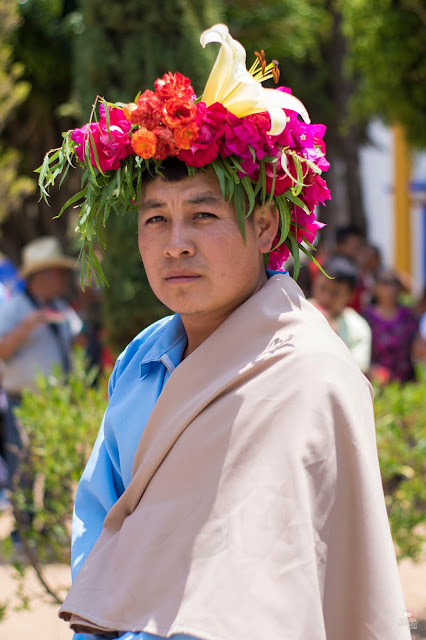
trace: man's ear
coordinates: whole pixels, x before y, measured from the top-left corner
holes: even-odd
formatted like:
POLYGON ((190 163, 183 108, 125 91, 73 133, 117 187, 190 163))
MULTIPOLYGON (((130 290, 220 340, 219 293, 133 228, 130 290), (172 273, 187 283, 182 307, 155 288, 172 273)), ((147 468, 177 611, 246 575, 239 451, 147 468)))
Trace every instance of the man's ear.
POLYGON ((278 232, 279 222, 279 215, 278 208, 273 206, 273 203, 269 204, 265 203, 264 205, 259 205, 254 211, 252 215, 255 217, 255 223, 258 234, 258 245, 261 253, 266 253, 270 251, 273 245, 274 240, 278 232))

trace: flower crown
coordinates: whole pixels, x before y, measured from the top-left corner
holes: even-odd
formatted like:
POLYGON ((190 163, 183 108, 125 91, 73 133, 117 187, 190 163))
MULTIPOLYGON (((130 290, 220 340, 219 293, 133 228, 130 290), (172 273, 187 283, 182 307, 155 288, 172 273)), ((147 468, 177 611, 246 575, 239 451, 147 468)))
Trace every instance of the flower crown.
POLYGON ((246 52, 240 43, 232 38, 226 25, 218 24, 202 33, 200 40, 203 47, 214 41, 222 45, 201 99, 196 98, 190 79, 179 73, 167 73, 153 83, 155 91, 147 90, 129 104, 112 104, 97 96, 88 125, 64 133, 63 147, 48 152, 38 172, 41 195, 47 202, 48 189, 62 173, 61 184, 76 155, 84 170, 81 182, 81 190, 68 200, 61 209, 59 216, 71 205, 79 206, 78 230, 82 236, 82 283, 91 270, 103 283, 105 279, 92 245, 96 237, 105 248, 102 230, 111 211, 137 210, 144 172, 161 176, 162 162, 172 156, 185 163, 190 177, 200 170, 212 167, 217 176, 224 199, 233 202, 241 232, 245 238, 245 221, 257 204, 272 204, 279 212, 279 232, 267 260, 269 268, 280 269, 291 253, 295 262, 294 278, 299 272, 299 249, 311 256, 306 247, 311 248, 317 231, 324 225, 316 220, 314 207, 331 197, 321 173, 329 168, 323 138, 326 126, 311 124, 305 107, 287 88, 265 89, 261 83, 270 78, 279 81, 278 61, 267 64, 263 50, 255 53, 256 59, 250 70, 246 70, 246 52), (95 119, 99 103, 99 120, 95 119))

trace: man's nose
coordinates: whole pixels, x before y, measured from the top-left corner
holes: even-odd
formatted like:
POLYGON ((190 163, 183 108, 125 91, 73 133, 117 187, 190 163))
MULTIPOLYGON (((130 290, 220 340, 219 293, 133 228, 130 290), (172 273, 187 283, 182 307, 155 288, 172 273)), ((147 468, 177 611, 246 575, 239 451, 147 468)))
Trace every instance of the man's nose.
POLYGON ((186 225, 181 223, 175 223, 170 226, 170 231, 168 235, 166 243, 164 247, 164 253, 166 257, 178 258, 184 255, 189 257, 195 254, 195 246, 190 231, 186 225))

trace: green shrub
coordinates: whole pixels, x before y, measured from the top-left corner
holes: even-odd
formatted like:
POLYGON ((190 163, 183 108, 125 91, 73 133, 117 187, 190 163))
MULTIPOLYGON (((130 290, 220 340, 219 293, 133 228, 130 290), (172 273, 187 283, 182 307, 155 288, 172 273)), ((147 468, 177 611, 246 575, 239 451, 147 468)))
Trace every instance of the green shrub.
POLYGON ((73 370, 65 383, 61 375, 54 375, 44 378, 40 376, 37 381, 37 392, 24 391, 22 404, 15 412, 29 438, 18 478, 13 482, 14 490, 12 497, 15 514, 25 548, 36 554, 38 561, 43 561, 47 558, 60 561, 68 560, 74 492, 93 446, 107 402, 106 376, 101 377, 97 386, 92 386, 96 371, 87 372, 82 351, 78 350, 75 355, 73 370))
POLYGON ((416 383, 409 383, 403 386, 397 383, 392 383, 385 387, 376 389, 375 410, 378 451, 388 513, 391 529, 399 560, 405 557, 420 561, 422 548, 425 541, 426 519, 426 380, 416 383))

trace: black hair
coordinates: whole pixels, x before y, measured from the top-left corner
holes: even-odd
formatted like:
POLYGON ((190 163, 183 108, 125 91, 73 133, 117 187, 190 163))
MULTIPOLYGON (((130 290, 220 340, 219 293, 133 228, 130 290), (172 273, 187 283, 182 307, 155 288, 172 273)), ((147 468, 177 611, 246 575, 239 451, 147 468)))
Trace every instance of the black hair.
POLYGON ((342 244, 351 236, 356 236, 363 239, 364 235, 360 228, 355 224, 351 224, 337 228, 335 236, 337 246, 338 245, 342 244))
POLYGON ((325 263, 324 268, 325 272, 338 283, 342 283, 347 285, 351 291, 354 291, 358 282, 358 272, 355 266, 351 265, 349 261, 343 258, 336 256, 325 263))
POLYGON ((188 169, 186 164, 175 157, 171 156, 162 161, 160 173, 152 172, 145 172, 143 176, 143 183, 148 183, 153 181, 158 178, 162 178, 166 181, 175 182, 188 178, 188 169))
MULTIPOLYGON (((177 182, 188 178, 188 169, 186 164, 175 157, 171 156, 164 160, 161 165, 160 173, 145 173, 143 179, 143 183, 149 183, 159 178, 169 182, 177 182)), ((260 196, 258 194, 255 198, 256 206, 262 206, 263 204, 260 196)), ((248 207, 248 201, 245 193, 244 198, 246 202, 246 207, 248 207)), ((249 220, 254 219, 251 215, 248 218, 249 220)), ((203 169, 196 169, 196 171, 203 171, 203 169)))

